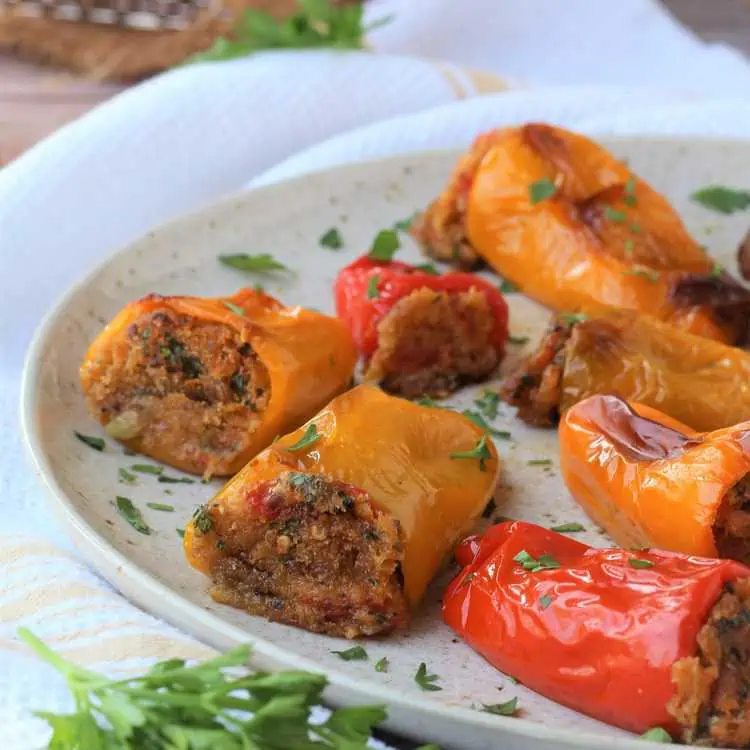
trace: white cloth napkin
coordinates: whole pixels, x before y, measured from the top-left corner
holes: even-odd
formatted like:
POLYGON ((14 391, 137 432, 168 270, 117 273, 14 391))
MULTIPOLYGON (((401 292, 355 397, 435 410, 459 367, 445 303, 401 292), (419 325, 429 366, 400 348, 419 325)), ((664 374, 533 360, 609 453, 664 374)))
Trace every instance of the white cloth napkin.
POLYGON ((259 181, 270 181, 337 163, 418 149, 465 146, 479 130, 534 118, 590 132, 703 133, 748 136, 750 105, 741 100, 700 98, 707 89, 749 90, 750 68, 738 55, 724 48, 707 48, 685 32, 650 0, 613 4, 596 1, 523 0, 408 0, 372 0, 369 16, 397 13, 393 23, 372 35, 375 49, 455 60, 449 63, 391 54, 309 52, 265 54, 232 63, 181 69, 137 87, 67 127, 0 172, 0 510, 5 534, 0 536, 0 724, 5 748, 20 750, 42 746, 46 733, 44 724, 29 717, 29 709, 61 710, 68 698, 60 680, 29 656, 13 637, 18 626, 26 625, 68 656, 95 668, 137 669, 156 658, 205 656, 210 650, 128 604, 80 562, 45 509, 45 497, 25 463, 17 428, 17 399, 23 355, 34 327, 55 298, 90 266, 161 221, 242 186, 273 166, 259 181), (541 84, 584 83, 652 84, 652 89, 563 88, 477 96, 505 89, 507 82, 492 74, 462 67, 460 62, 541 84))

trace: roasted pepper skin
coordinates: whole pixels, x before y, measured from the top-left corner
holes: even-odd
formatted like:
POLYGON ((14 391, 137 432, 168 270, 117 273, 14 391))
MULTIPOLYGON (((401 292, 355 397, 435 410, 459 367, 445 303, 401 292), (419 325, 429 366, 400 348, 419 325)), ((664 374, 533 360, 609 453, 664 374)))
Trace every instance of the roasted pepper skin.
POLYGON ((506 383, 503 390, 505 399, 518 406, 521 418, 539 425, 556 424, 560 415, 585 398, 600 393, 610 393, 657 409, 700 431, 711 431, 750 419, 750 355, 747 351, 689 333, 651 317, 628 310, 609 310, 581 320, 562 315, 554 320, 541 346, 506 383))
POLYGON ((638 310, 703 336, 733 343, 739 335, 732 325, 709 307, 687 299, 676 290, 689 278, 710 279, 714 264, 686 230, 676 212, 663 197, 600 146, 585 137, 556 127, 534 123, 482 134, 457 168, 447 190, 436 200, 414 230, 418 238, 428 246, 442 236, 459 236, 457 256, 474 253, 529 296, 554 310, 588 312, 610 306, 638 310), (531 199, 531 186, 542 181, 556 186, 555 193, 534 203, 531 199))
POLYGON ((548 698, 598 719, 638 733, 660 726, 677 736, 679 728, 666 708, 675 691, 672 682, 672 664, 696 652, 696 636, 725 584, 750 575, 748 567, 733 561, 698 558, 657 550, 633 552, 621 549, 596 549, 530 523, 510 522, 493 526, 481 537, 470 537, 456 549, 456 560, 462 568, 443 596, 443 617, 447 624, 495 667, 548 698), (523 550, 535 558, 549 554, 560 564, 558 569, 529 572, 513 559, 523 550), (628 562, 635 558, 652 562, 654 567, 636 568, 628 562))
MULTIPOLYGON (((250 289, 242 289, 231 297, 209 298, 150 295, 125 306, 91 344, 80 370, 81 383, 85 393, 100 375, 104 363, 111 359, 113 348, 134 321, 150 312, 162 310, 226 326, 238 332, 242 341, 249 343, 270 374, 271 398, 246 450, 229 463, 215 467, 213 475, 233 475, 279 434, 297 426, 350 384, 358 355, 349 333, 338 319, 298 307, 286 307, 269 295, 250 289), (227 303, 241 309, 244 315, 232 310, 227 303)), ((171 452, 157 447, 148 452, 153 458, 186 471, 200 474, 205 471, 205 461, 198 454, 189 461, 178 461, 171 452)), ((136 438, 121 441, 134 451, 141 451, 141 441, 136 438)))
POLYGON ((344 268, 338 275, 335 286, 335 294, 337 314, 348 326, 358 348, 365 358, 369 358, 378 346, 378 324, 400 299, 421 288, 427 288, 437 292, 458 293, 474 288, 484 293, 495 320, 494 345, 502 357, 508 338, 508 307, 502 295, 496 287, 480 277, 467 273, 447 273, 440 276, 428 273, 408 264, 397 261, 383 262, 364 256, 344 268), (377 296, 372 297, 367 293, 373 277, 376 277, 377 296))
POLYGON ((499 459, 491 439, 486 442, 489 456, 486 460, 450 458, 451 453, 471 450, 485 434, 477 425, 455 411, 426 407, 389 395, 372 386, 360 385, 335 399, 304 426, 278 439, 242 469, 208 504, 214 527, 209 534, 196 533, 193 522, 186 528, 184 547, 189 563, 206 574, 222 551, 215 543, 225 525, 242 524, 244 518, 264 511, 248 504, 246 488, 277 478, 282 472, 293 471, 324 475, 367 493, 375 511, 390 514, 400 526, 404 554, 403 563, 404 592, 410 606, 415 608, 446 555, 484 509, 493 494, 499 471, 499 459), (292 452, 287 449, 301 439, 311 424, 321 437, 306 449, 292 452))
POLYGON ((572 496, 617 543, 627 547, 654 546, 689 554, 716 558, 720 551, 717 547, 717 524, 727 493, 750 472, 750 423, 745 423, 707 433, 698 433, 654 409, 637 405, 635 410, 621 399, 610 395, 597 395, 581 402, 567 411, 559 426, 561 474, 572 496))

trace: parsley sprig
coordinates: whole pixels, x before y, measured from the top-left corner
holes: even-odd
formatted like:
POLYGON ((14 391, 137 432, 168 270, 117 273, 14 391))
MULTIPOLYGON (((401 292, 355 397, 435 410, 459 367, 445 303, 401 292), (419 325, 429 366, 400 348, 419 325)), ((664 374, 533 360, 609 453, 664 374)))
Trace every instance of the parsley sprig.
POLYGON ((266 750, 306 750, 332 748, 340 750, 365 750, 372 729, 387 717, 382 706, 359 706, 334 710, 324 723, 312 723, 311 709, 323 700, 322 694, 327 682, 324 676, 302 671, 238 673, 249 657, 249 646, 241 645, 218 657, 190 666, 182 659, 171 659, 157 663, 143 675, 115 680, 73 664, 54 652, 28 630, 22 627, 17 634, 43 660, 64 676, 75 699, 76 712, 69 714, 37 713, 53 730, 50 746, 60 750, 79 748, 213 748, 224 750, 255 748, 266 750))
POLYGON ((560 568, 560 563, 550 555, 546 554, 540 555, 538 559, 529 554, 526 550, 522 550, 512 559, 518 563, 526 570, 530 572, 539 572, 539 571, 556 569, 560 568))

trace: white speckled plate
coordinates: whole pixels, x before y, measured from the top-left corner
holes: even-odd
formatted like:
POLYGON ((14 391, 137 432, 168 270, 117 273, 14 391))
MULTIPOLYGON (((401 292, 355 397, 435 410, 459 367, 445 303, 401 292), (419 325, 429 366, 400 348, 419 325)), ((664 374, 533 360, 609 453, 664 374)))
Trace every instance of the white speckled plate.
MULTIPOLYGON (((24 433, 38 473, 51 492, 51 503, 78 546, 97 570, 133 601, 222 650, 243 641, 254 644, 254 664, 266 668, 300 668, 325 672, 331 680, 329 699, 342 704, 382 702, 389 706, 389 727, 420 739, 467 750, 518 750, 545 746, 559 748, 644 748, 634 737, 561 707, 504 678, 452 634, 439 620, 439 598, 447 577, 436 582, 409 633, 368 642, 369 662, 344 662, 330 652, 346 642, 267 622, 213 602, 207 594, 207 580, 184 563, 176 528, 184 526, 196 505, 208 499, 220 484, 158 484, 155 477, 139 476, 136 487, 118 484, 118 468, 137 462, 109 439, 104 453, 94 452, 73 437, 73 430, 96 435, 102 433, 86 413, 78 382, 78 368, 90 339, 128 301, 154 291, 166 294, 226 295, 255 280, 218 264, 218 253, 271 252, 296 273, 261 280, 281 300, 333 312, 331 284, 338 269, 365 250, 376 232, 422 207, 440 190, 457 155, 438 153, 396 158, 335 169, 233 197, 163 227, 113 256, 66 294, 40 329, 28 355, 23 392, 24 433), (117 495, 128 495, 143 510, 155 534, 141 536, 118 516, 112 503, 117 495), (472 709, 474 705, 506 700, 519 696, 520 718, 497 717, 472 709), (421 660, 440 677, 441 692, 422 693, 412 678, 421 660), (331 226, 339 226, 346 246, 337 252, 319 247, 316 239, 331 226), (165 513, 145 508, 150 500, 172 503, 177 512, 165 513), (372 664, 385 655, 391 663, 389 673, 375 673, 372 664)), ((604 143, 672 199, 697 237, 731 268, 733 250, 746 227, 742 215, 724 218, 691 204, 687 197, 693 189, 714 182, 742 186, 750 172, 750 147, 745 142, 628 140, 604 143)), ((505 467, 497 497, 498 513, 547 525, 580 520, 593 530, 579 536, 590 543, 605 543, 568 496, 558 474, 555 432, 529 429, 515 422, 510 409, 503 409, 494 426, 511 431, 513 440, 497 442, 505 467), (528 465, 530 459, 551 459, 551 466, 528 465)), ((509 295, 513 334, 535 337, 548 317, 543 310, 518 294, 509 295)), ((452 399, 461 409, 469 406, 481 389, 472 388, 452 399)), ((404 237, 403 259, 417 260, 417 249, 404 237)))

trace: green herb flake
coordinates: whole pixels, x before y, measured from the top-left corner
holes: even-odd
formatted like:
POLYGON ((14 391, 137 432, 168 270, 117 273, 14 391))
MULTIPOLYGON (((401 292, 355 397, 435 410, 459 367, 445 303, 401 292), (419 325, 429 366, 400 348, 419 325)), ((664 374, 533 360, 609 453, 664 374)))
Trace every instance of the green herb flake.
POLYGON ((537 572, 545 570, 560 569, 560 563, 550 555, 546 554, 540 555, 538 559, 529 554, 526 550, 522 550, 512 559, 516 562, 520 564, 523 569, 532 572, 537 572))
POLYGON ((389 661, 386 657, 382 657, 374 666, 375 671, 383 673, 388 671, 389 661))
POLYGON ((213 527, 213 520, 206 505, 202 505, 197 507, 191 519, 194 527, 199 534, 207 534, 213 527))
POLYGON ((672 744, 673 742, 672 738, 667 731, 660 727, 654 727, 643 733, 639 738, 651 742, 667 744, 672 744))
POLYGON ((135 475, 123 468, 118 468, 118 482, 131 485, 136 482, 137 478, 135 475))
POLYGON ((414 402, 419 405, 430 408, 440 408, 443 409, 451 407, 444 407, 429 396, 423 396, 418 399, 414 402))
POLYGON ((245 312, 242 308, 231 302, 224 300, 223 305, 232 312, 236 314, 245 317, 245 312))
POLYGON ((254 291, 258 292, 259 293, 265 293, 265 288, 263 285, 259 283, 255 283, 253 286, 254 291))
POLYGON ((532 459, 527 461, 527 465, 532 466, 540 466, 549 467, 553 465, 552 459, 532 459))
POLYGON ((358 645, 342 651, 333 650, 330 652, 338 655, 343 661, 361 661, 368 660, 368 655, 365 649, 361 646, 358 645))
POLYGON ((557 188, 555 185, 549 178, 546 177, 532 183, 529 187, 529 195, 530 203, 534 205, 552 196, 557 192, 557 188))
POLYGON ((613 222, 618 223, 624 223, 627 218, 626 212, 619 210, 607 205, 608 206, 604 206, 604 213, 607 219, 613 222))
POLYGON ((646 278, 651 282, 654 283, 660 279, 660 273, 656 270, 640 266, 638 266, 631 269, 624 271, 622 275, 629 276, 634 276, 646 278))
POLYGON ((539 605, 540 609, 545 610, 548 608, 552 601, 552 597, 549 595, 543 595, 539 600, 539 605))
POLYGON ((160 475, 164 472, 164 467, 159 465, 139 464, 135 464, 130 466, 131 471, 143 474, 156 475, 160 475))
POLYGON ((475 405, 479 408, 483 415, 488 419, 495 419, 498 415, 498 407, 500 399, 499 393, 494 391, 486 390, 481 397, 474 400, 475 405))
POLYGON ((104 439, 97 437, 85 435, 74 430, 74 434, 77 439, 89 447, 99 452, 103 452, 106 444, 104 439))
POLYGON ((480 471, 485 471, 486 467, 486 461, 492 458, 492 454, 487 446, 487 436, 482 436, 472 450, 454 452, 450 454, 450 459, 478 459, 480 471))
POLYGON ((633 207, 637 206, 636 187, 635 179, 632 175, 625 184, 624 188, 625 192, 624 201, 628 206, 633 207))
POLYGON ((551 527, 550 530, 561 533, 572 533, 585 531, 585 527, 581 524, 576 522, 571 522, 551 527))
POLYGON ((481 711, 495 715, 506 716, 514 716, 517 711, 518 698, 514 697, 507 702, 495 704, 482 704, 481 711))
POLYGON ((173 477, 164 475, 160 475, 157 480, 159 483, 172 484, 194 484, 196 480, 186 477, 173 477))
POLYGON ((397 230, 404 232, 409 232, 415 220, 420 216, 420 212, 418 211, 413 214, 405 219, 399 220, 395 222, 393 226, 397 230))
POLYGON ((442 691, 441 687, 435 684, 436 681, 440 679, 438 675, 428 673, 425 662, 421 662, 414 676, 414 680, 423 691, 442 691))
POLYGON ((137 531, 145 535, 151 535, 151 530, 143 518, 141 512, 128 497, 116 496, 116 506, 119 514, 137 531))
POLYGON ((624 242, 624 251, 627 256, 632 256, 634 249, 634 242, 631 238, 626 238, 624 242))
POLYGON ((529 342, 529 336, 521 336, 509 335, 509 342, 514 345, 523 345, 529 342))
POLYGON ((333 250, 337 250, 343 247, 343 242, 340 231, 335 227, 331 227, 319 237, 318 244, 322 247, 328 248, 333 250))
POLYGON ((368 299, 375 299, 379 297, 378 283, 380 278, 379 274, 374 274, 376 275, 371 276, 368 283, 366 295, 368 299))
POLYGON ((401 246, 399 237, 396 231, 388 229, 386 230, 381 230, 376 236, 372 244, 371 250, 368 255, 370 259, 388 262, 392 260, 395 254, 401 246))
POLYGON ((510 280, 504 279, 499 286, 499 291, 504 294, 509 294, 514 293, 518 291, 518 287, 512 282, 510 280))
POLYGON ((723 186, 716 185, 703 188, 695 192, 690 196, 693 201, 711 210, 727 215, 747 209, 750 205, 750 191, 739 189, 735 189, 723 186))
POLYGON ((438 268, 434 264, 430 263, 426 263, 422 264, 414 265, 414 269, 427 274, 434 276, 440 276, 441 274, 438 268))
POLYGON ((719 262, 715 262, 712 267, 710 274, 711 277, 717 277, 721 276, 724 272, 724 268, 719 262))
POLYGON ((153 510, 165 512, 174 512, 175 510, 174 506, 168 504, 156 502, 147 502, 147 507, 153 510))
POLYGON ((568 325, 576 325, 580 323, 585 322, 590 318, 584 313, 561 313, 557 316, 557 320, 561 323, 568 325))
POLYGON ((510 682, 515 685, 520 684, 519 680, 513 676, 511 675, 505 675, 506 679, 510 682))
POLYGON ((510 440, 512 436, 510 432, 495 429, 488 423, 480 413, 472 410, 465 410, 461 412, 463 416, 471 420, 486 432, 495 437, 506 440, 510 440))
POLYGON ((286 271, 290 270, 285 265, 273 258, 270 254, 265 253, 254 255, 244 254, 222 255, 218 257, 220 263, 234 269, 252 273, 265 273, 286 271))
POLYGON ((649 568, 654 567, 655 563, 649 560, 636 558, 630 558, 627 563, 632 567, 638 569, 645 569, 649 568))
POLYGON ((180 539, 184 538, 185 533, 185 529, 183 528, 177 528, 176 530, 177 534, 180 539))
POLYGON ((292 452, 296 452, 304 449, 316 443, 322 436, 318 433, 316 425, 313 423, 307 427, 302 437, 292 445, 286 448, 287 451, 292 452))
POLYGON ((632 222, 629 228, 632 234, 638 234, 642 232, 642 228, 640 224, 636 222, 632 222))

